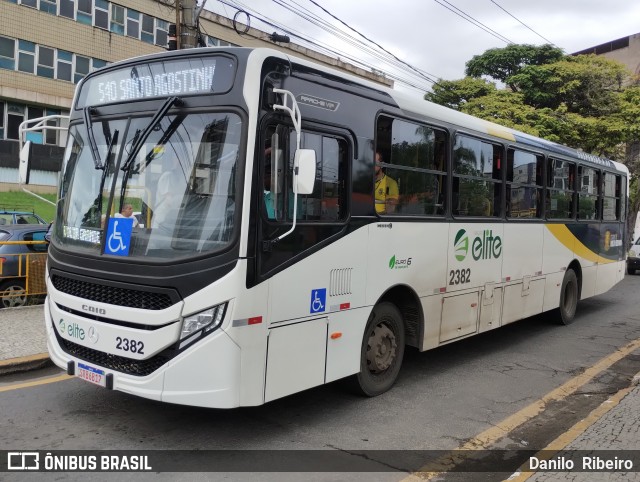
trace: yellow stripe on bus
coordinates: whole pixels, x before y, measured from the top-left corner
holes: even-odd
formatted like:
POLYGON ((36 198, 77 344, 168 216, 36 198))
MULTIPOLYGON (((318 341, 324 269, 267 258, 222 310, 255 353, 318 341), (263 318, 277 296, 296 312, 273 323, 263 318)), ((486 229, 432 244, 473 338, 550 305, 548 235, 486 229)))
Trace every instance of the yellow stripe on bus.
POLYGON ((601 264, 606 264, 615 262, 615 260, 611 260, 600 256, 586 246, 563 224, 547 224, 546 227, 554 236, 557 239, 565 246, 577 255, 590 261, 601 264))
POLYGON ((502 138, 507 140, 514 141, 516 140, 514 135, 510 132, 509 131, 500 129, 493 125, 488 125, 487 128, 487 133, 494 136, 502 138))

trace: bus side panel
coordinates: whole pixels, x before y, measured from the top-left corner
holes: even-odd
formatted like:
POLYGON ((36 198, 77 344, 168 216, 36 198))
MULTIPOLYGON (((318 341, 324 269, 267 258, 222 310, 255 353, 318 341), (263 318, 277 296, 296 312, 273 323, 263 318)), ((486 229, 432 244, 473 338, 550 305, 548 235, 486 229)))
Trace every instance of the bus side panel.
POLYGON ((603 263, 598 266, 598 272, 595 293, 600 294, 606 292, 618 282, 622 278, 625 268, 625 263, 619 261, 624 260, 624 253, 622 225, 618 223, 603 223, 600 227, 600 256, 611 261, 608 263, 603 263))
POLYGON ((369 261, 366 256, 367 227, 354 231, 274 275, 267 281, 270 285, 269 294, 269 313, 267 327, 271 328, 283 322, 289 323, 317 317, 317 315, 359 307, 365 305, 366 279, 366 267, 369 261))
MULTIPOLYGON (((369 226, 369 235, 367 259, 367 305, 374 305, 389 288, 399 285, 409 286, 419 297, 431 295, 446 287, 446 260, 442 255, 442 247, 448 244, 448 223, 437 223, 397 222, 376 222, 369 226)), ((426 322, 439 321, 439 312, 437 313, 425 313, 426 322)))
POLYGON ((506 223, 504 226, 504 256, 502 274, 502 279, 521 280, 526 277, 536 277, 542 275, 543 271, 543 234, 544 226, 539 224, 515 223, 510 224, 506 223))
MULTIPOLYGON (((502 282, 503 262, 506 242, 512 243, 516 240, 506 240, 503 223, 482 223, 453 223, 449 225, 449 241, 447 251, 448 268, 445 287, 447 293, 475 288, 477 291, 491 283, 498 284, 502 282)), ((439 250, 442 251, 442 244, 439 250)))
POLYGON ((507 223, 504 227, 504 256, 502 274, 502 278, 505 283, 502 325, 542 312, 545 288, 545 282, 542 278, 543 226, 539 224, 515 223, 511 224, 507 223))

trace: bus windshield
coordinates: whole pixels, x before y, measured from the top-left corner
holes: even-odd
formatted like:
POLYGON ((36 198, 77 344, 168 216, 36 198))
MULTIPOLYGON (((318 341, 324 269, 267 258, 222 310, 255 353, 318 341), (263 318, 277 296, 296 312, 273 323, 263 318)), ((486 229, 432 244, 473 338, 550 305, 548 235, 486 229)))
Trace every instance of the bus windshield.
POLYGON ((237 194, 236 173, 243 122, 237 114, 228 112, 168 114, 153 125, 146 140, 142 134, 150 124, 151 116, 112 120, 94 120, 90 126, 99 163, 94 162, 89 139, 90 132, 84 123, 70 126, 60 185, 57 220, 53 237, 62 246, 95 254, 126 256, 130 258, 156 257, 166 260, 196 256, 224 249, 229 245, 236 223, 235 202, 237 194), (108 243, 107 234, 114 220, 119 220, 118 240, 125 235, 121 245, 127 249, 118 250, 108 243), (122 233, 122 225, 130 227, 122 233), (121 221, 124 216, 132 221, 121 221))

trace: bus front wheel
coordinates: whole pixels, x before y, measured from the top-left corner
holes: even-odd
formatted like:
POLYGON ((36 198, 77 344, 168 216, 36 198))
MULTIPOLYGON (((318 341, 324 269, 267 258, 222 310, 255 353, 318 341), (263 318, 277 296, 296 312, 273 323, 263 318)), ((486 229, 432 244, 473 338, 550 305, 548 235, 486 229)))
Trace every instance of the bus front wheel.
POLYGON ((398 376, 403 359, 405 344, 404 324, 401 313, 394 304, 387 302, 382 302, 375 307, 367 323, 364 333, 361 351, 360 373, 355 376, 355 387, 359 393, 371 397, 384 393, 392 387, 398 376))
POLYGON ((567 325, 571 324, 574 320, 579 296, 578 281, 574 270, 570 268, 565 273, 561 287, 559 309, 560 320, 562 324, 567 325))

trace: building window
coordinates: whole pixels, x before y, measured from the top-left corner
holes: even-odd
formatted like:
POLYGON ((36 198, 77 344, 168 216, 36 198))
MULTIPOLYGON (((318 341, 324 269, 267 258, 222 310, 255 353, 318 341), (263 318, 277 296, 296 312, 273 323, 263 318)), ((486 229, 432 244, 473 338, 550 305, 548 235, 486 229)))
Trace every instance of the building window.
POLYGON ((37 75, 49 78, 54 78, 54 49, 52 49, 47 47, 39 46, 38 51, 38 60, 37 75))
MULTIPOLYGON (((58 143, 58 131, 54 129, 45 129, 45 138, 44 140, 46 144, 57 145, 58 143)), ((46 114, 47 116, 54 115, 60 115, 62 111, 56 110, 47 109, 46 114)), ((59 119, 54 119, 56 120, 51 120, 47 121, 46 125, 54 127, 59 125, 59 119)))
POLYGON ((92 0, 78 0, 77 15, 77 21, 84 24, 88 25, 92 25, 92 0))
POLYGON ((154 18, 148 15, 142 14, 141 40, 150 44, 154 44, 154 18))
POLYGON ((109 3, 105 0, 95 0, 94 26, 108 30, 109 28, 109 3))
POLYGON ((219 44, 219 40, 216 38, 211 36, 207 36, 207 46, 212 47, 218 46, 219 44))
POLYGON ((3 37, 0 37, 0 68, 12 70, 16 69, 15 68, 15 40, 3 37))
POLYGON ((55 0, 40 0, 40 10, 51 14, 56 15, 57 13, 57 1, 55 0))
POLYGON ((71 19, 75 19, 75 0, 60 0, 60 16, 66 17, 71 19))
POLYGON ((21 4, 30 7, 37 8, 37 0, 21 0, 21 4))
POLYGON ((22 40, 18 40, 18 70, 22 72, 33 74, 35 70, 35 60, 36 44, 22 40))
POLYGON ((120 35, 124 35, 125 30, 124 19, 124 7, 111 3, 111 16, 110 31, 120 35))
POLYGON ((137 11, 131 9, 127 9, 127 22, 126 35, 135 38, 140 38, 140 13, 137 11))
POLYGON ((70 52, 62 50, 57 50, 57 78, 60 80, 72 81, 72 72, 73 54, 70 52))
POLYGON ((88 58, 77 55, 75 55, 75 68, 74 83, 77 83, 89 73, 90 69, 90 59, 88 58))
POLYGON ((156 24, 155 37, 155 44, 162 47, 166 47, 168 43, 168 22, 163 20, 155 19, 156 24))
POLYGON ((92 61, 92 71, 96 70, 103 67, 107 65, 107 62, 103 60, 93 58, 92 61))
POLYGON ((24 120, 25 109, 25 105, 12 103, 7 103, 7 139, 19 140, 19 126, 24 120))

